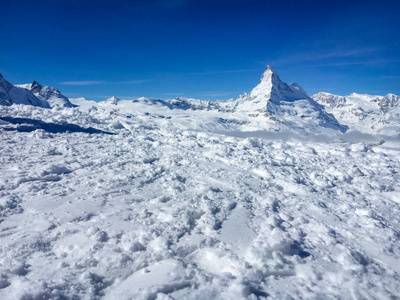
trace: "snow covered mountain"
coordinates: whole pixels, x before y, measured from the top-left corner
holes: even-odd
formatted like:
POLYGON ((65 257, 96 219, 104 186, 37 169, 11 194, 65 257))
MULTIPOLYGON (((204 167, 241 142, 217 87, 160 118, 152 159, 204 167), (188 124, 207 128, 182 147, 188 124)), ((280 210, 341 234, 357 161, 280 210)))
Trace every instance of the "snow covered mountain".
POLYGON ((132 101, 121 100, 113 98, 100 102, 102 109, 118 110, 122 113, 133 112, 140 110, 150 111, 154 110, 165 113, 164 109, 171 110, 182 110, 186 115, 193 114, 189 111, 198 111, 196 121, 202 120, 207 123, 204 127, 212 127, 214 131, 219 125, 232 131, 237 129, 250 131, 263 130, 281 131, 286 130, 307 133, 321 133, 331 130, 345 132, 348 128, 338 123, 334 116, 325 112, 322 106, 309 97, 305 91, 296 83, 289 85, 281 81, 277 71, 268 65, 258 84, 249 94, 242 95, 235 99, 215 101, 217 102, 199 100, 191 98, 180 97, 170 100, 151 99, 143 97, 132 101))
POLYGON ((398 134, 400 130, 400 97, 393 94, 383 96, 363 95, 354 93, 345 97, 321 92, 309 97, 305 91, 296 83, 286 84, 280 78, 276 70, 272 66, 267 66, 259 82, 250 93, 242 95, 235 99, 215 101, 207 101, 181 97, 169 100, 153 99, 143 97, 132 100, 121 100, 114 96, 100 103, 83 100, 73 100, 74 104, 56 88, 41 85, 35 81, 31 84, 14 86, 0 76, 0 105, 22 104, 46 107, 71 107, 76 105, 86 109, 92 107, 103 110, 116 112, 121 115, 133 114, 138 111, 168 114, 169 110, 182 111, 173 116, 181 115, 177 123, 182 122, 188 127, 188 117, 195 114, 197 126, 214 130, 280 131, 284 130, 308 134, 313 133, 328 133, 332 131, 346 132, 348 128, 367 133, 376 133, 390 135, 398 134))
POLYGON ((268 64, 259 82, 255 88, 250 93, 239 98, 235 107, 236 110, 249 112, 253 113, 257 111, 262 112, 270 111, 270 107, 271 103, 278 105, 282 102, 292 102, 296 100, 309 99, 309 97, 303 89, 298 85, 294 83, 291 85, 282 82, 276 70, 268 64))
POLYGON ((109 98, 102 103, 107 104, 117 105, 117 103, 121 100, 117 97, 113 96, 109 98))
POLYGON ((37 106, 45 107, 49 107, 49 104, 45 101, 37 97, 30 91, 24 88, 17 86, 13 85, 4 79, 0 73, 0 104, 3 105, 21 104, 37 106))
POLYGON ((17 87, 21 87, 26 89, 30 91, 38 98, 44 102, 48 103, 48 106, 52 107, 56 106, 63 107, 72 107, 73 105, 69 100, 68 98, 61 94, 61 92, 56 88, 48 86, 44 86, 40 85, 37 81, 33 81, 33 83, 31 84, 17 85, 17 87))
POLYGON ((336 120, 334 116, 325 112, 322 107, 307 95, 307 94, 298 84, 294 83, 289 85, 283 82, 274 68, 268 65, 263 73, 257 86, 248 94, 243 95, 236 99, 227 101, 224 106, 232 111, 243 113, 254 117, 261 116, 265 116, 283 125, 288 129, 304 130, 308 132, 319 132, 321 127, 337 130, 344 132, 347 130, 347 126, 343 126, 336 120))
POLYGON ((366 133, 376 133, 393 135, 400 132, 400 96, 392 94, 388 94, 385 96, 381 96, 353 93, 348 96, 340 96, 328 93, 320 92, 312 96, 313 99, 325 107, 325 110, 332 114, 338 119, 340 123, 347 125, 351 128, 366 133))

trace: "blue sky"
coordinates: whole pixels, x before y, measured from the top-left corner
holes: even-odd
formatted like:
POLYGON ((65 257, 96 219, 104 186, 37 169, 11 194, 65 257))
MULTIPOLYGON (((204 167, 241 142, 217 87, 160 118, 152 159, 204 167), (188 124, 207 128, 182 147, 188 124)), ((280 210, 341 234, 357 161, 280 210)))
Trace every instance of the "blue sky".
POLYGON ((344 95, 352 92, 378 94, 394 93, 400 95, 400 1, 321 1, 199 0, 141 0, 137 1, 119 0, 38 0, 34 1, 0 0, 0 71, 7 80, 15 84, 37 81, 43 84, 58 87, 68 98, 81 96, 94 100, 103 100, 113 95, 126 99, 144 96, 167 99, 177 96, 193 97, 201 99, 227 99, 249 91, 256 85, 266 65, 271 63, 286 83, 297 82, 310 94, 321 91, 344 95))

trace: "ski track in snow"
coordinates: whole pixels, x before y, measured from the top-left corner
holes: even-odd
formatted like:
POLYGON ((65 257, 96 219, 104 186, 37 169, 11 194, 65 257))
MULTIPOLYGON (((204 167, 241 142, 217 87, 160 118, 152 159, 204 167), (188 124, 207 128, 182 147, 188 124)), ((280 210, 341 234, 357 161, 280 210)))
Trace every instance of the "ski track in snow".
POLYGON ((187 130, 182 126, 172 126, 173 119, 156 118, 138 113, 129 119, 106 113, 89 114, 76 108, 52 109, 16 105, 0 108, 0 117, 40 119, 50 124, 74 124, 83 128, 90 126, 114 134, 60 131, 51 132, 38 128, 20 130, 22 125, 0 120, 0 299, 7 299, 198 299, 254 299, 268 297, 279 299, 393 299, 400 295, 400 148, 398 143, 344 142, 327 142, 302 139, 242 137, 202 130, 187 130))

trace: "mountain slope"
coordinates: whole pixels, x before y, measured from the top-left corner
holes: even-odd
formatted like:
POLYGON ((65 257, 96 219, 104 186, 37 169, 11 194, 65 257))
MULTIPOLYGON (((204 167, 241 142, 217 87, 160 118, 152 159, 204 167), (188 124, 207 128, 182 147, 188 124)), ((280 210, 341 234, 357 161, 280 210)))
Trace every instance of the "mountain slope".
POLYGON ((0 73, 0 104, 3 105, 21 104, 37 106, 45 107, 49 107, 49 104, 45 101, 36 97, 33 93, 26 89, 21 87, 15 86, 10 83, 4 79, 0 73))
POLYGON ((338 119, 340 123, 347 125, 356 130, 367 133, 395 134, 400 132, 400 97, 393 94, 388 94, 385 96, 379 96, 353 93, 348 96, 340 96, 322 92, 312 95, 313 99, 325 107, 325 110, 332 114, 338 119))
MULTIPOLYGON (((251 92, 234 99, 213 102, 181 97, 170 100, 151 99, 143 97, 132 101, 121 100, 116 102, 114 98, 101 102, 101 108, 116 110, 123 114, 129 112, 133 113, 142 110, 148 112, 152 111, 165 114, 167 110, 177 110, 182 117, 179 121, 186 122, 187 115, 194 114, 190 111, 196 111, 196 124, 201 121, 202 125, 214 130, 221 130, 270 131, 279 131, 286 130, 307 133, 321 133, 331 130, 343 132, 347 131, 347 126, 343 126, 337 122, 333 115, 326 113, 321 106, 308 96, 306 92, 296 83, 289 85, 283 82, 276 71, 268 65, 258 84, 251 92)), ((190 122, 194 122, 192 117, 190 122)))
POLYGON ((68 98, 61 94, 61 92, 56 88, 48 86, 44 86, 40 85, 37 81, 33 81, 33 83, 31 84, 20 85, 17 87, 21 87, 26 89, 30 91, 38 98, 47 103, 51 107, 57 106, 64 107, 73 107, 73 105, 69 100, 68 98))
POLYGON ((332 115, 325 112, 321 106, 308 96, 306 92, 296 83, 289 85, 283 82, 275 69, 268 65, 257 86, 248 94, 243 95, 236 99, 228 102, 226 106, 233 111, 238 112, 257 117, 261 115, 266 116, 282 125, 288 129, 295 129, 308 132, 319 132, 321 127, 328 128, 345 132, 348 128, 340 124, 332 115))

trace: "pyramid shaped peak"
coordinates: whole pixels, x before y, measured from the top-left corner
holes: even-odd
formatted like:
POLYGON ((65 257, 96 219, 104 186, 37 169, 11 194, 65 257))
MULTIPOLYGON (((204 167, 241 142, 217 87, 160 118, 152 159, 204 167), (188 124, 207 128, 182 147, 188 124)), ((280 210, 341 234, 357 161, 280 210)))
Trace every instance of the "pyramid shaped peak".
POLYGON ((32 88, 39 87, 40 89, 41 85, 36 81, 33 81, 31 86, 32 88))
POLYGON ((259 85, 263 83, 263 82, 268 85, 278 85, 282 82, 279 76, 277 71, 270 65, 267 65, 264 72, 263 73, 258 84, 259 85))
POLYGON ((264 72, 263 75, 266 74, 272 74, 278 76, 278 73, 275 68, 274 69, 271 65, 267 65, 267 67, 266 67, 264 72))
POLYGON ((34 93, 36 93, 41 92, 39 91, 43 88, 42 87, 37 81, 33 81, 32 84, 31 84, 29 89, 34 93))
POLYGON ((256 102, 261 103, 265 103, 268 101, 276 102, 283 101, 292 101, 302 99, 308 99, 309 97, 303 89, 296 83, 289 85, 283 82, 280 78, 277 72, 271 65, 267 65, 267 66, 258 84, 251 92, 249 96, 256 102))
POLYGON ((267 68, 266 66, 265 71, 271 71, 272 73, 276 73, 277 74, 276 68, 275 70, 271 65, 267 65, 267 68))

